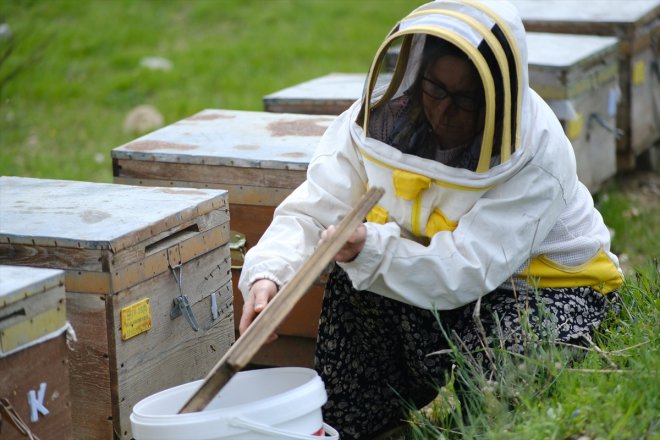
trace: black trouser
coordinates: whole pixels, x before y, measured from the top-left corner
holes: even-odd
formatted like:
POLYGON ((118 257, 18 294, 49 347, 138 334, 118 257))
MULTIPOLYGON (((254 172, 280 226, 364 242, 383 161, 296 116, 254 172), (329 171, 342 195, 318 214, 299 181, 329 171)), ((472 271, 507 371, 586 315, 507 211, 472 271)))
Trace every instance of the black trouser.
MULTIPOLYGON (((324 408, 324 420, 339 431, 342 440, 370 438, 373 434, 388 426, 402 422, 406 401, 418 407, 432 400, 450 371, 452 361, 449 355, 429 354, 450 347, 433 312, 389 299, 367 291, 356 291, 344 271, 336 266, 329 279, 323 302, 315 360, 316 368, 325 384, 329 399, 324 408)), ((572 341, 589 332, 599 324, 607 308, 607 300, 590 288, 572 289, 543 289, 531 295, 500 289, 482 297, 479 313, 479 328, 473 316, 475 303, 454 310, 439 312, 439 320, 455 339, 461 341, 460 349, 478 353, 479 362, 487 362, 481 354, 484 345, 501 335, 505 337, 496 343, 508 351, 524 352, 524 344, 520 322, 521 310, 529 314, 531 329, 541 333, 549 320, 538 319, 537 301, 540 297, 554 322, 550 337, 556 340, 572 341)))

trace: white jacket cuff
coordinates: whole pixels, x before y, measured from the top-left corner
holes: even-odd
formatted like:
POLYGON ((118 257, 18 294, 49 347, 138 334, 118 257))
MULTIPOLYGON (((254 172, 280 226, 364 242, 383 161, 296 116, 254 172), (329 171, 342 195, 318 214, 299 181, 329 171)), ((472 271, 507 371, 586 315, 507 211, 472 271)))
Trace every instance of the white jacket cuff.
POLYGON ((400 227, 395 223, 388 223, 383 225, 368 222, 364 224, 366 229, 366 239, 363 249, 353 261, 344 263, 338 263, 341 268, 347 273, 352 282, 354 288, 360 290, 368 290, 373 282, 373 275, 379 273, 379 268, 383 263, 384 260, 390 260, 395 248, 397 239, 400 238, 400 227))

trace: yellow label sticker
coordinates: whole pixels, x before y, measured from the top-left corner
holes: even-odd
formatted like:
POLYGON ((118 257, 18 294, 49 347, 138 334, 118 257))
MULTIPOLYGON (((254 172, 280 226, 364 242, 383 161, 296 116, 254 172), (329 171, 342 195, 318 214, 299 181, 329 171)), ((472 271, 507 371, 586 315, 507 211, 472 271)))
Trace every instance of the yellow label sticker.
POLYGON ((633 68, 632 77, 632 82, 634 86, 642 85, 645 81, 645 70, 646 66, 644 61, 639 61, 634 64, 633 68))
POLYGON ((121 327, 121 334, 122 340, 127 340, 147 331, 151 328, 152 324, 149 298, 144 299, 139 301, 121 309, 120 313, 121 327))
POLYGON ((580 135, 582 131, 583 123, 583 116, 581 112, 578 112, 576 118, 572 119, 567 122, 566 132, 569 139, 573 140, 577 139, 580 135))

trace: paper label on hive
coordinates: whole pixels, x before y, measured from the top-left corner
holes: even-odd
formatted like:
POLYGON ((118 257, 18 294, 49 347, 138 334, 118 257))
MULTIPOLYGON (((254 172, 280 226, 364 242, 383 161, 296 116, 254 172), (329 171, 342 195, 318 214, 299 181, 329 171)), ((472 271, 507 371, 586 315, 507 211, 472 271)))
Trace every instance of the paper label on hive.
POLYGON ((566 133, 569 139, 573 140, 577 139, 580 135, 582 131, 583 121, 583 116, 581 112, 578 112, 576 118, 572 120, 569 120, 567 126, 566 133))
POLYGON ((634 64, 632 71, 632 85, 637 86, 644 84, 645 80, 645 72, 646 66, 644 61, 639 61, 634 64))
POLYGON ((149 298, 144 299, 139 301, 121 309, 120 315, 121 323, 121 334, 122 340, 127 340, 147 331, 151 328, 152 324, 149 298))

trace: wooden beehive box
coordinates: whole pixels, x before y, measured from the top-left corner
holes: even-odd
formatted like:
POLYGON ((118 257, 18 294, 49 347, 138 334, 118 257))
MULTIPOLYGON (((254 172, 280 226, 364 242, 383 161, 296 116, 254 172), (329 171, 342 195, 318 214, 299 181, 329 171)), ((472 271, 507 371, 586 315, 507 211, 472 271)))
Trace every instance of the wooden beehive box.
POLYGON ((11 177, 0 177, 0 263, 65 269, 67 317, 77 333, 76 350, 71 353, 70 375, 74 439, 131 439, 130 413, 135 402, 160 390, 204 377, 234 341, 232 299, 229 263, 229 222, 226 191, 194 189, 150 188, 122 185, 11 177), (176 310, 191 311, 199 329, 195 332, 183 313, 177 316, 176 310), (190 307, 178 308, 174 304, 186 304, 190 307))
POLYGON ((275 92, 263 97, 264 110, 268 112, 338 115, 350 107, 355 101, 361 97, 367 74, 359 73, 331 73, 275 92))
MULTIPOLYGON (((209 109, 137 139, 112 151, 114 181, 120 183, 198 188, 223 188, 228 190, 232 229, 245 235, 248 248, 259 240, 271 221, 275 207, 305 179, 307 166, 322 135, 334 118, 332 116, 288 114, 209 109)), ((278 330, 280 337, 275 343, 265 345, 253 360, 255 364, 312 366, 312 362, 323 290, 323 283, 318 283, 299 303, 278 330)), ((241 270, 237 267, 233 271, 235 314, 240 317, 243 301, 236 285, 241 270)))
POLYGON ((660 140, 660 73, 658 62, 660 55, 660 1, 654 0, 614 1, 610 0, 546 0, 542 1, 528 0, 512 0, 518 9, 527 31, 576 34, 586 34, 617 37, 620 41, 618 50, 619 60, 619 84, 621 93, 617 114, 617 125, 623 132, 617 143, 618 169, 624 171, 634 168, 639 156, 650 151, 653 144, 660 140))
MULTIPOLYGON (((71 332, 66 316, 66 306, 64 284, 64 272, 60 270, 15 266, 0 265, 0 398, 3 409, 15 410, 22 423, 20 427, 43 439, 51 438, 64 439, 73 439, 69 378, 69 349, 67 345, 67 337, 71 332)), ((23 439, 27 438, 10 421, 4 411, 0 410, 0 435, 3 440, 23 439)))
POLYGON ((617 39, 613 37, 540 33, 527 33, 530 86, 553 108, 573 146, 577 163, 577 172, 580 179, 592 192, 597 191, 606 180, 615 175, 617 170, 616 157, 616 104, 618 85, 617 39))

